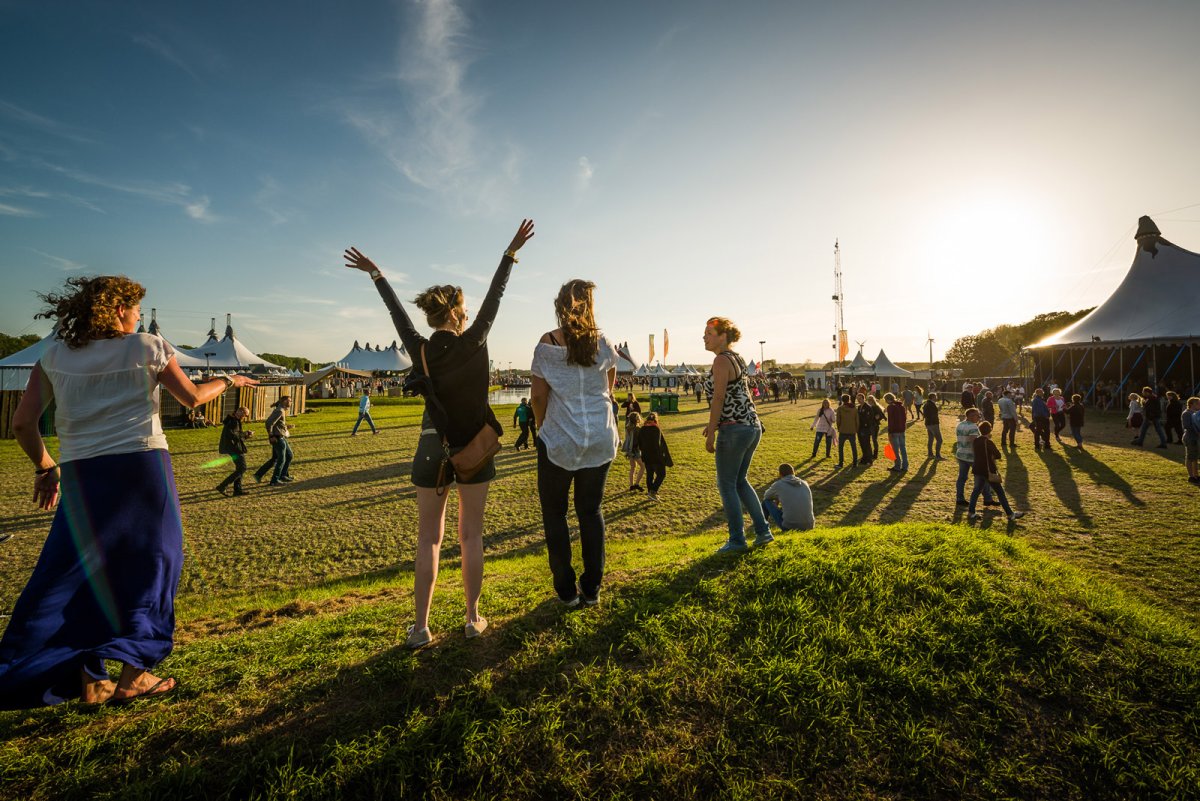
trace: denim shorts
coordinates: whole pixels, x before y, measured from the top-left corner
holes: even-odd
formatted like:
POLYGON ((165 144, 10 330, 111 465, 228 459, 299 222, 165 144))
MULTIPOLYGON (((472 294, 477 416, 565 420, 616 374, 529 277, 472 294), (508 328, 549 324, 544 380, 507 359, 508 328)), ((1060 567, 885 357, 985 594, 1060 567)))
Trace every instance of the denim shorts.
MULTIPOLYGON (((424 488, 436 488, 438 484, 438 474, 442 461, 445 457, 440 437, 435 433, 422 433, 418 441, 417 451, 414 456, 411 473, 412 484, 424 488)), ((469 481, 459 482, 465 485, 482 484, 494 479, 496 474, 494 458, 469 481)), ((445 486, 455 482, 455 478, 451 465, 447 462, 445 486)), ((462 450, 462 447, 451 447, 449 451, 452 455, 462 450)))

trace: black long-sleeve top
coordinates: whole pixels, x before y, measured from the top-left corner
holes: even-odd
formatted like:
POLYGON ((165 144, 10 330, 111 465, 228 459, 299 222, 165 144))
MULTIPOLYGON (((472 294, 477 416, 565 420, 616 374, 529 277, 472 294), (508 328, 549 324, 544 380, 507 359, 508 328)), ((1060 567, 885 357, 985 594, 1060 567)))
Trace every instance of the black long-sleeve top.
MULTIPOLYGON (((436 331, 427 339, 418 332, 386 279, 382 278, 374 282, 390 313, 399 336, 413 362, 413 371, 418 374, 426 374, 422 366, 421 351, 423 347, 436 394, 448 414, 444 433, 450 447, 466 446, 485 424, 491 425, 500 435, 503 430, 488 402, 489 359, 486 341, 499 308, 499 303, 510 276, 513 260, 506 255, 501 260, 488 291, 471 325, 460 336, 448 331, 436 331)), ((431 427, 432 420, 427 409, 422 427, 431 427)))
POLYGON ((664 465, 669 455, 669 450, 665 438, 657 425, 647 424, 638 429, 637 438, 639 448, 643 462, 654 465, 664 465))

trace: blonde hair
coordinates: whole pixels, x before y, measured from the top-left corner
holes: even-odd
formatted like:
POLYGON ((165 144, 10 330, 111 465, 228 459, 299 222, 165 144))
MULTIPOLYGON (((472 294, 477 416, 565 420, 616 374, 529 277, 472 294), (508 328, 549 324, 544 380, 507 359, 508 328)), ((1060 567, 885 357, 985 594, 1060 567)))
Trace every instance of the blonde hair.
POLYGON ((81 348, 93 340, 119 338, 125 335, 117 311, 118 306, 132 307, 140 303, 145 295, 145 287, 124 276, 68 277, 61 293, 38 294, 39 298, 47 304, 47 308, 35 315, 35 319, 56 319, 58 328, 57 337, 72 349, 81 348))
POLYGON ((450 321, 452 313, 462 310, 464 301, 462 288, 454 285, 439 285, 430 287, 415 298, 414 302, 425 314, 428 325, 433 328, 440 328, 450 321))
POLYGON ((587 367, 595 364, 599 351, 599 330, 595 322, 593 292, 595 286, 593 282, 582 279, 573 279, 562 285, 554 303, 556 317, 564 335, 568 363, 587 367))
POLYGON ((731 345, 740 340, 741 332, 730 319, 720 316, 708 318, 706 325, 712 327, 716 333, 727 337, 727 343, 731 345))

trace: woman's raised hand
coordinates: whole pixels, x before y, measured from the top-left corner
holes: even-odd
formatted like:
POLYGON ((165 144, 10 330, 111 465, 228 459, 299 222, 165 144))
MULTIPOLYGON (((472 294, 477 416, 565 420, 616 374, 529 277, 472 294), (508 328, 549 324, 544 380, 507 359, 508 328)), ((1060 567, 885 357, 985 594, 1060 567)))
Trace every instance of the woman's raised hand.
POLYGON ((508 250, 514 252, 518 251, 526 242, 534 236, 534 221, 530 219, 524 219, 513 238, 509 246, 508 250))
POLYGON ((348 268, 360 270, 368 273, 379 270, 374 262, 363 254, 356 248, 352 246, 344 251, 344 257, 347 263, 344 265, 348 268))

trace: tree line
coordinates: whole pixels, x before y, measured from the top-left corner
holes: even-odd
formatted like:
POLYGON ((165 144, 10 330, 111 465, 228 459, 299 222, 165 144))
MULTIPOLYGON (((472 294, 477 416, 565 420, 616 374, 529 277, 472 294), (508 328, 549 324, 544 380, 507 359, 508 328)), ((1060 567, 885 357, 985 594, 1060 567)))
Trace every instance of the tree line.
POLYGON ((1024 323, 1017 325, 1000 325, 973 335, 958 338, 946 352, 944 365, 962 369, 967 376, 1005 375, 1014 372, 1021 349, 1037 342, 1049 335, 1068 326, 1091 312, 1095 306, 1074 312, 1060 311, 1041 314, 1024 323))

